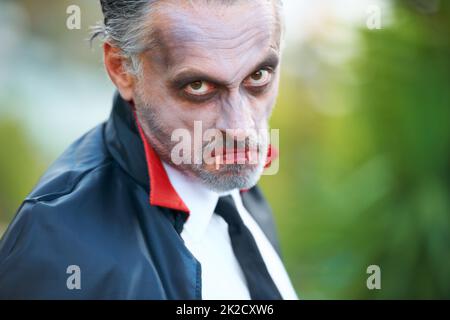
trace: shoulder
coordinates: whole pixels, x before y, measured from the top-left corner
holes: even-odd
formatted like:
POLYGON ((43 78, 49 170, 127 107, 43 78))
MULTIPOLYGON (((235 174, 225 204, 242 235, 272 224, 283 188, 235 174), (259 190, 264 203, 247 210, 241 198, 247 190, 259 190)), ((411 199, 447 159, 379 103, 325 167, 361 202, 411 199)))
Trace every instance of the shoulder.
POLYGON ((132 181, 109 156, 103 141, 103 125, 93 129, 74 143, 49 169, 43 176, 35 188, 22 204, 0 243, 0 298, 75 298, 84 292, 69 291, 66 286, 67 274, 73 264, 92 277, 88 282, 91 290, 83 291, 93 295, 108 296, 107 287, 101 280, 109 275, 119 280, 124 269, 118 268, 118 259, 124 258, 115 256, 114 251, 128 241, 123 241, 134 227, 134 220, 122 210, 115 199, 121 199, 121 203, 132 201, 124 190, 128 189, 132 181))
POLYGON ((281 252, 275 223, 272 211, 262 192, 258 186, 254 186, 254 187, 248 190, 241 192, 241 196, 243 204, 247 210, 254 219, 258 224, 280 256, 281 252))
POLYGON ((103 135, 104 125, 99 125, 84 135, 72 144, 47 170, 33 190, 24 201, 37 201, 53 199, 69 194, 83 179, 88 180, 91 173, 98 171, 105 170, 112 162, 104 143, 103 135))

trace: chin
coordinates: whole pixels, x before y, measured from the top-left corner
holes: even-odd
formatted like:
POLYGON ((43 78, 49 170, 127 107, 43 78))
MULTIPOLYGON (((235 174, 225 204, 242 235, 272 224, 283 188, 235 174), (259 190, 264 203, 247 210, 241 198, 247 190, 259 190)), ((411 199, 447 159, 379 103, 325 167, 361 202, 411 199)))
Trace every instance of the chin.
POLYGON ((235 164, 231 164, 218 169, 219 170, 203 167, 205 166, 195 166, 192 170, 193 174, 212 190, 219 192, 224 192, 236 189, 249 189, 256 185, 260 178, 263 170, 263 165, 235 164))

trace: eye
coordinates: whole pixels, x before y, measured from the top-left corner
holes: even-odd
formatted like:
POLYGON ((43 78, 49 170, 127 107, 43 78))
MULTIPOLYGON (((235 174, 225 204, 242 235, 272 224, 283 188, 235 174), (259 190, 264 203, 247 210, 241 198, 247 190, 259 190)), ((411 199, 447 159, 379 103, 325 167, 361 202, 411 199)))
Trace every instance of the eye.
POLYGON ((260 87, 265 85, 270 82, 270 81, 272 77, 272 73, 270 70, 264 69, 260 69, 251 75, 245 80, 244 84, 247 86, 256 87, 260 87))
POLYGON ((205 81, 195 81, 185 86, 183 90, 187 93, 187 94, 195 96, 201 96, 206 95, 210 93, 215 89, 214 85, 205 81))

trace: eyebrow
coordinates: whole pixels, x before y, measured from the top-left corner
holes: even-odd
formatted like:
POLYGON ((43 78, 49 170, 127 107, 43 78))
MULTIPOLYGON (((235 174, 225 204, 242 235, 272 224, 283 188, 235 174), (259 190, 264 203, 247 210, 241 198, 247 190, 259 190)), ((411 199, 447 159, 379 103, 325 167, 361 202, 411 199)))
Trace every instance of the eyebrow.
MULTIPOLYGON (((184 87, 190 83, 197 81, 205 81, 220 85, 226 86, 227 82, 217 78, 197 69, 183 69, 183 70, 174 74, 169 81, 174 88, 180 89, 184 87)), ((269 67, 274 69, 278 67, 279 61, 279 56, 274 52, 270 52, 264 59, 253 68, 253 70, 257 71, 265 67, 269 67)))

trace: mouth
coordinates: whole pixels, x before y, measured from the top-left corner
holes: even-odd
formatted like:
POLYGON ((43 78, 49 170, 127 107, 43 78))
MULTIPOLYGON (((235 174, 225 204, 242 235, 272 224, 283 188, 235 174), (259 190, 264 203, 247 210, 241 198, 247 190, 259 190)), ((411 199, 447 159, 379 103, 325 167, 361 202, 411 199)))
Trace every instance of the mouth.
POLYGON ((212 150, 211 155, 214 158, 216 158, 216 162, 220 162, 223 164, 256 164, 258 159, 258 149, 254 148, 247 147, 241 148, 231 148, 221 149, 217 150, 212 150))

